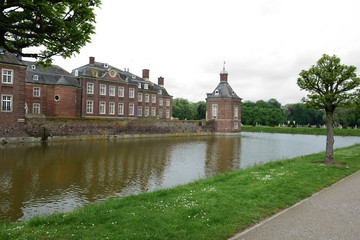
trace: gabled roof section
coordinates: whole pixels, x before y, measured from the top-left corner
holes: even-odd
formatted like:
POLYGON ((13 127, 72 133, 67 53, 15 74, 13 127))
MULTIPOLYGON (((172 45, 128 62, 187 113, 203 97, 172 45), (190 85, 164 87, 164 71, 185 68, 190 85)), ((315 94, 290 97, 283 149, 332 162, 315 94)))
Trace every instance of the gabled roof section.
POLYGON ((53 67, 48 67, 44 70, 41 66, 37 66, 36 67, 35 62, 27 61, 22 61, 23 63, 27 65, 26 76, 26 83, 40 84, 49 85, 58 85, 67 86, 80 87, 80 85, 76 78, 76 77, 73 76, 68 72, 62 68, 56 65, 51 66, 53 67))
POLYGON ((231 87, 227 82, 220 82, 213 92, 211 93, 207 93, 207 98, 226 98, 241 99, 234 91, 231 87))
POLYGON ((5 50, 0 48, 0 63, 4 63, 18 65, 24 65, 18 58, 15 54, 9 53, 9 52, 5 50))

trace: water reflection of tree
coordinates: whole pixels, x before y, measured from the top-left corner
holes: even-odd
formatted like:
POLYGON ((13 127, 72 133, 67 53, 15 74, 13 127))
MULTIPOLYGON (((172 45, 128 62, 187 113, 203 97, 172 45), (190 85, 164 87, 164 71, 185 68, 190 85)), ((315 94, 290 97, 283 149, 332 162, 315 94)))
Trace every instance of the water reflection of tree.
POLYGON ((31 208, 31 204, 37 201, 36 207, 41 209, 41 202, 51 201, 55 202, 61 198, 61 201, 67 201, 66 206, 71 208, 79 205, 76 201, 83 203, 101 200, 111 196, 123 196, 147 191, 150 179, 152 185, 157 184, 161 185, 164 168, 168 160, 168 153, 172 145, 171 141, 152 139, 132 139, 130 140, 59 143, 26 145, 17 147, 11 147, 0 150, 0 181, 0 202, 1 218, 5 219, 16 220, 22 217, 24 209, 31 208))
POLYGON ((220 173, 229 172, 234 171, 240 168, 240 162, 241 140, 240 136, 220 136, 209 139, 207 146, 206 153, 205 172, 205 176, 208 178, 220 173))

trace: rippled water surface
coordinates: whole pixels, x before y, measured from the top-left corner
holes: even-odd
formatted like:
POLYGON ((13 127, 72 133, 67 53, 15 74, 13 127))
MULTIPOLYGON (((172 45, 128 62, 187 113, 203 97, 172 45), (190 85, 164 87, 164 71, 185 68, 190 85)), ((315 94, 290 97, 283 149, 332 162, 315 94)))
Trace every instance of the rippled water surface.
MULTIPOLYGON (((0 146, 0 219, 13 221, 26 219, 35 215, 42 215, 62 211, 69 211, 89 203, 102 201, 110 197, 121 197, 186 183, 197 179, 211 177, 217 174, 271 161, 324 151, 326 136, 255 133, 242 133, 241 136, 230 136, 175 138, 134 139, 111 141, 82 141, 36 144, 25 144, 0 146)), ((360 137, 335 137, 335 147, 342 147, 360 143, 360 137)))

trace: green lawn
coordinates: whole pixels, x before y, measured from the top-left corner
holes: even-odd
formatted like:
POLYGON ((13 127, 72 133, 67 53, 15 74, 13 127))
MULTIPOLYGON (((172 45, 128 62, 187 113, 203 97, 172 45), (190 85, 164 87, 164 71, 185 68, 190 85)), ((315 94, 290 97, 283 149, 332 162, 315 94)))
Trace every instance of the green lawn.
MULTIPOLYGON (((261 132, 278 133, 282 133, 303 134, 325 135, 326 135, 326 128, 319 128, 297 127, 296 128, 290 127, 281 127, 259 126, 255 126, 243 125, 242 127, 241 125, 241 130, 245 132, 261 132)), ((334 129, 334 135, 343 136, 360 136, 360 129, 334 129)))
POLYGON ((110 199, 101 204, 85 206, 70 213, 55 214, 48 217, 37 217, 26 222, 16 223, 0 223, 0 239, 225 239, 244 229, 281 210, 288 207, 360 169, 360 144, 351 147, 336 149, 334 153, 335 161, 345 163, 348 167, 334 166, 324 166, 313 163, 323 161, 324 153, 309 155, 287 160, 270 163, 230 173, 221 174, 209 179, 201 180, 177 187, 144 194, 131 196, 120 199, 110 199))

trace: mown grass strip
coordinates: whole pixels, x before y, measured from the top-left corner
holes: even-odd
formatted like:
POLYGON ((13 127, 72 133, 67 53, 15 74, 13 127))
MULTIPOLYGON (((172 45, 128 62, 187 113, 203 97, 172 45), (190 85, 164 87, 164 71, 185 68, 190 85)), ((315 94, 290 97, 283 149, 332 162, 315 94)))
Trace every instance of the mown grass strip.
POLYGON ((101 204, 85 206, 70 213, 57 214, 47 217, 37 217, 26 222, 18 223, 3 223, 0 227, 0 239, 225 239, 275 213, 294 204, 360 169, 360 144, 349 147, 335 150, 334 155, 337 162, 347 163, 347 167, 335 166, 323 166, 313 163, 323 161, 324 153, 315 154, 282 161, 274 162, 230 173, 221 174, 209 179, 201 180, 181 186, 149 193, 126 197, 121 199, 110 199, 101 204))
MULTIPOLYGON (((301 134, 324 135, 326 135, 326 128, 320 128, 298 127, 281 127, 259 126, 255 126, 243 125, 242 127, 241 125, 241 130, 245 132, 259 132, 278 133, 282 133, 301 134)), ((334 131, 334 135, 341 136, 360 136, 360 129, 339 129, 335 128, 334 131)))

